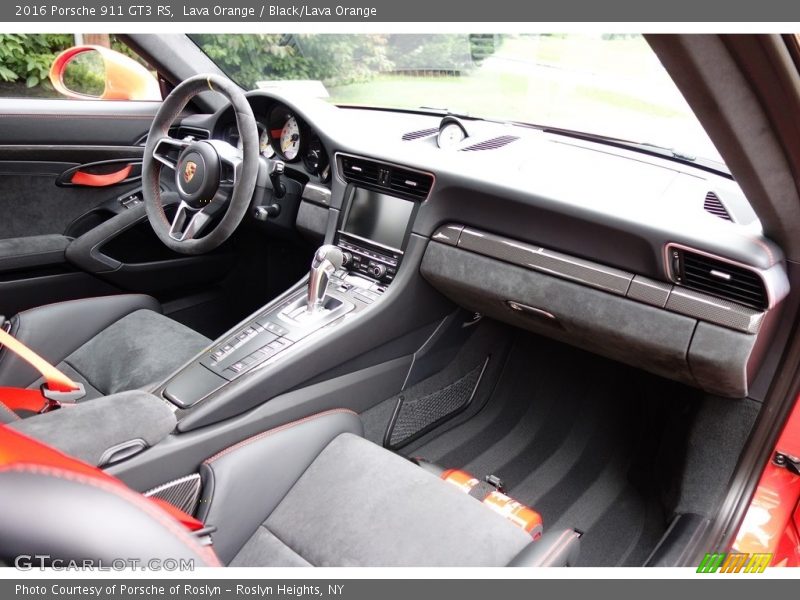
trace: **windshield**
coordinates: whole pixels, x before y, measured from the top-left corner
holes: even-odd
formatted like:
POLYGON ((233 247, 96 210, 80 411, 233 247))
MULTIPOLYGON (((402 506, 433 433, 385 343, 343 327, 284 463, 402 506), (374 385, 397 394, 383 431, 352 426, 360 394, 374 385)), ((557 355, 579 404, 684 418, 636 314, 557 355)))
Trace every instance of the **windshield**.
POLYGON ((643 37, 638 35, 470 34, 275 34, 223 35, 206 34, 190 36, 227 75, 247 89, 281 86, 320 96, 335 104, 406 109, 438 109, 456 114, 534 124, 608 136, 674 150, 683 157, 697 157, 721 162, 720 156, 682 96, 643 37))

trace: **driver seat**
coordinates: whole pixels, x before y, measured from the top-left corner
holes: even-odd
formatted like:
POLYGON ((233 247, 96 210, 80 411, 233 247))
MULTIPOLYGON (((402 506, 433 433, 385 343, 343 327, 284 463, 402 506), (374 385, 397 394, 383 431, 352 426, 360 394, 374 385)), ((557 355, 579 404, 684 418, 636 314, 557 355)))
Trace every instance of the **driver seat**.
MULTIPOLYGON (((75 381, 84 384, 86 394, 80 402, 119 392, 147 387, 159 383, 210 344, 211 340, 163 314, 159 302, 148 295, 124 294, 54 303, 24 311, 11 318, 9 333, 75 381)), ((43 381, 35 369, 7 349, 0 347, 0 387, 37 388, 43 381)), ((17 415, 0 409, 0 423, 13 421, 17 415)))

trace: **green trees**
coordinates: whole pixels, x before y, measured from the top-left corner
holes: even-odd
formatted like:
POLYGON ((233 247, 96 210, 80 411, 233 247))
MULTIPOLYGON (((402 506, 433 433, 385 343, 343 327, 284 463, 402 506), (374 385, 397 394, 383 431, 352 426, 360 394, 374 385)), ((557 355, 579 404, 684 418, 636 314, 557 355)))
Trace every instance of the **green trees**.
POLYGON ((244 87, 253 89, 258 81, 281 79, 307 79, 320 80, 329 85, 338 86, 367 80, 378 74, 414 71, 445 72, 461 72, 469 69, 494 52, 496 40, 494 35, 464 34, 430 35, 416 34, 316 34, 312 35, 248 34, 244 35, 199 34, 190 36, 223 70, 244 87))
POLYGON ((338 84, 347 83, 367 77, 374 72, 390 68, 391 64, 386 57, 386 36, 369 34, 356 36, 335 34, 317 35, 248 34, 240 35, 211 34, 190 35, 217 65, 245 88, 254 88, 257 81, 283 79, 306 79, 334 81, 338 84))
MULTIPOLYGON (((302 79, 321 80, 331 87, 366 81, 379 74, 402 74, 412 71, 419 72, 459 74, 467 71, 494 52, 497 36, 474 34, 417 35, 413 34, 314 34, 198 34, 191 36, 222 69, 244 87, 253 88, 259 80, 302 79)), ((0 34, 0 87, 27 96, 42 96, 55 94, 48 80, 49 67, 58 53, 74 44, 74 36, 70 34, 0 34)), ((102 72, 76 64, 69 76, 75 89, 88 90, 102 89, 102 72)), ((114 36, 110 36, 111 48, 141 60, 114 36)))
POLYGON ((26 87, 33 88, 43 84, 49 87, 48 74, 52 61, 59 52, 73 45, 74 36, 67 34, 0 34, 0 81, 9 82, 24 82, 26 87))

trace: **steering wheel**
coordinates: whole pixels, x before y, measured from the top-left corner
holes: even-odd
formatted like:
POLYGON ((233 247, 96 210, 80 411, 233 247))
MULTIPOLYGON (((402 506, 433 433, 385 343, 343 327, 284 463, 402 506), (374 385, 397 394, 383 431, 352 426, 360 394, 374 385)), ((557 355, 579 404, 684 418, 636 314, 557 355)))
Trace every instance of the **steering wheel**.
POLYGON ((228 79, 215 75, 198 75, 184 81, 173 90, 163 102, 152 123, 145 146, 142 169, 143 181, 142 193, 147 216, 157 236, 170 249, 186 254, 200 254, 213 250, 229 238, 246 214, 254 192, 259 170, 259 147, 257 125, 250 105, 241 89, 228 79), (242 145, 242 150, 221 140, 179 140, 169 136, 169 128, 193 96, 208 91, 220 93, 228 99, 233 107, 242 145), (163 166, 173 171, 177 200, 174 193, 162 193, 160 182, 163 166), (168 218, 163 207, 178 200, 178 208, 171 222, 168 218), (214 217, 224 210, 224 215, 216 226, 205 235, 200 236, 214 217))

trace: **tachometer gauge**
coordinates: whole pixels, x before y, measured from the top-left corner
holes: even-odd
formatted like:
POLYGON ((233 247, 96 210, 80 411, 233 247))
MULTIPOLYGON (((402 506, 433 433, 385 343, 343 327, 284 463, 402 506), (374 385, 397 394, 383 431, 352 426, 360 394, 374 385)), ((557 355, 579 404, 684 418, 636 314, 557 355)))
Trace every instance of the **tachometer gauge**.
POLYGON ((300 129, 296 118, 292 116, 285 123, 281 131, 279 146, 280 152, 287 160, 291 161, 296 159, 299 153, 300 147, 300 129))
POLYGON ((440 127, 437 139, 437 145, 443 149, 453 149, 459 146, 463 140, 467 137, 466 131, 458 121, 453 120, 451 121, 443 121, 440 127))
POLYGON ((267 130, 271 146, 279 157, 288 162, 294 162, 302 157, 307 140, 305 138, 306 125, 286 106, 279 103, 274 105, 270 112, 267 123, 267 130))

